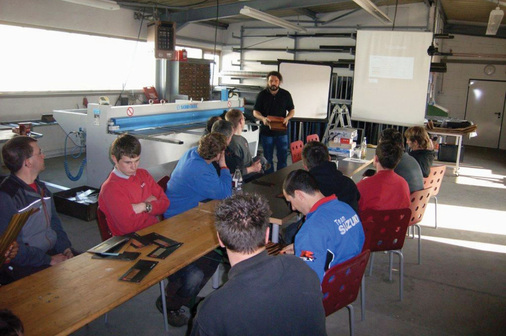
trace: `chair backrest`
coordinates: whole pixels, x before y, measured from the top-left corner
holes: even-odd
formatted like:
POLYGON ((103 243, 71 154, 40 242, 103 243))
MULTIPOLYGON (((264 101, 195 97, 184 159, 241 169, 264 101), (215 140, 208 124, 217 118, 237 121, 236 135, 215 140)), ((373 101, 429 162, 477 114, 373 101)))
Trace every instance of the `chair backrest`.
POLYGON ((446 165, 442 165, 440 166, 432 166, 430 169, 430 173, 428 177, 424 179, 424 188, 432 187, 433 188, 431 196, 437 196, 439 192, 440 187, 446 170, 446 165))
POLYGON ((319 135, 317 134, 311 134, 306 137, 306 143, 314 141, 319 141, 319 135))
POLYGON ((370 253, 370 250, 365 250, 360 254, 342 263, 335 265, 326 272, 321 285, 323 296, 323 303, 326 316, 327 316, 355 301, 360 288, 362 278, 364 274, 370 253))
POLYGON ((112 234, 108 226, 105 214, 104 213, 100 208, 101 207, 97 207, 97 221, 102 241, 104 241, 112 237, 112 234))
POLYGON ((360 216, 364 230, 365 236, 365 241, 363 250, 369 249, 372 252, 380 251, 397 250, 402 249, 410 219, 411 211, 408 207, 403 209, 383 210, 376 210, 368 209, 360 213, 360 216))
POLYGON ((302 158, 302 150, 304 145, 302 141, 300 140, 299 140, 291 143, 290 147, 292 159, 292 163, 295 163, 301 160, 302 158))
POLYGON ((163 190, 165 192, 167 188, 167 184, 170 179, 170 177, 166 175, 162 177, 157 183, 163 190))
POLYGON ((411 202, 410 207, 411 211, 411 215, 409 224, 410 226, 418 223, 422 220, 430 198, 432 194, 433 189, 434 188, 430 187, 425 189, 413 192, 410 196, 410 200, 411 202))

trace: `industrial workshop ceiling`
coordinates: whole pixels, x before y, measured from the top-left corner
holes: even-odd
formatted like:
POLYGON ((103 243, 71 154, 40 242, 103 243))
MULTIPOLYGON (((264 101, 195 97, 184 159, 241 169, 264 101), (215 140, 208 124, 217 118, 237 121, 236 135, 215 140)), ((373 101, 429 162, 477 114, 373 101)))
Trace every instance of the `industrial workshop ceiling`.
MULTIPOLYGON (((329 23, 320 19, 325 14, 331 12, 343 12, 344 16, 349 13, 362 10, 354 1, 348 0, 217 0, 130 0, 128 1, 116 1, 121 7, 140 10, 150 13, 156 10, 160 13, 169 14, 170 19, 179 23, 199 22, 225 28, 232 23, 251 21, 252 19, 239 13, 240 9, 247 6, 263 11, 280 18, 291 17, 296 17, 299 24, 310 27, 316 25, 321 26, 329 23)), ((444 14, 445 24, 444 34, 460 34, 480 36, 485 36, 485 28, 489 19, 490 12, 498 6, 504 11, 506 5, 506 1, 488 0, 371 0, 377 7, 401 5, 416 3, 424 3, 428 5, 435 3, 440 6, 444 14)), ((505 29, 501 27, 496 37, 506 38, 505 29)), ((332 19, 332 25, 338 25, 339 20, 332 19)))

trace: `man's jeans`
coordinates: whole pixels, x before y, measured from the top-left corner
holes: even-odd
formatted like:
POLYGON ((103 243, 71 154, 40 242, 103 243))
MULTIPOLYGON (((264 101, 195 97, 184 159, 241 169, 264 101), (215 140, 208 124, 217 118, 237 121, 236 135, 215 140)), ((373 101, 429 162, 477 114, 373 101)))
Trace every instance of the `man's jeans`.
POLYGON ((264 156, 271 165, 271 168, 265 172, 266 174, 274 172, 273 156, 274 148, 276 146, 277 158, 277 165, 276 170, 282 169, 287 166, 288 144, 288 135, 273 136, 269 136, 261 135, 260 138, 262 146, 264 152, 264 156))
POLYGON ((185 267, 174 274, 168 277, 169 282, 166 288, 167 304, 167 310, 176 310, 180 309, 182 305, 188 306, 192 299, 192 298, 196 296, 214 273, 221 260, 221 256, 213 251, 202 257, 193 263, 185 267))

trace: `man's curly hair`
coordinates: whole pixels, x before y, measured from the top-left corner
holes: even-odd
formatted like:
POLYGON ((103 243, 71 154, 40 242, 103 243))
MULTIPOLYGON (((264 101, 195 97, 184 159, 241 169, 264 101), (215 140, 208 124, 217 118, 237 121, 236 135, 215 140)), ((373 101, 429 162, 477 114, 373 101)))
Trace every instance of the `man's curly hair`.
POLYGON ((270 210, 266 199, 256 194, 250 194, 245 193, 241 194, 237 194, 220 202, 215 211, 215 226, 221 240, 227 249, 237 252, 244 253, 251 253, 265 245, 265 235, 267 227, 269 223, 270 210))
POLYGON ((222 134, 217 133, 213 131, 212 133, 202 136, 199 142, 197 151, 200 156, 205 160, 209 160, 213 159, 227 147, 227 138, 222 134))

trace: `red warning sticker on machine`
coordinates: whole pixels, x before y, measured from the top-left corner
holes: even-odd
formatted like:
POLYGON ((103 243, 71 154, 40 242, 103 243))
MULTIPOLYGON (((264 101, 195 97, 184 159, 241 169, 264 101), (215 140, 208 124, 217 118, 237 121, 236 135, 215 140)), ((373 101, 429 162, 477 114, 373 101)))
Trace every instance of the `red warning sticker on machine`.
POLYGON ((126 114, 130 117, 134 115, 134 108, 132 107, 128 107, 126 111, 126 114))

